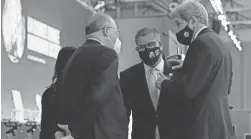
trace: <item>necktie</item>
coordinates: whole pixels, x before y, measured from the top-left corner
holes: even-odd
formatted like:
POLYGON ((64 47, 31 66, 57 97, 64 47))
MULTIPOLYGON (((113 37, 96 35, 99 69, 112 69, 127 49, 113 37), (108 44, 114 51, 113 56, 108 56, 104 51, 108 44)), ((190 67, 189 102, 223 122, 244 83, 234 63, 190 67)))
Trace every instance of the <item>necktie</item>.
MULTIPOLYGON (((154 105, 155 110, 157 110, 158 101, 159 97, 158 90, 155 85, 155 83, 157 79, 157 74, 159 71, 157 69, 153 68, 150 70, 149 71, 149 75, 148 82, 149 90, 153 105, 154 105)), ((158 125, 156 128, 156 133, 155 137, 157 137, 154 139, 160 139, 159 134, 158 125)))
POLYGON ((158 97, 158 89, 156 88, 155 83, 157 79, 157 71, 158 73, 157 69, 153 68, 150 70, 149 71, 149 75, 148 82, 149 90, 153 105, 154 105, 155 110, 157 109, 158 99, 159 95, 158 97))

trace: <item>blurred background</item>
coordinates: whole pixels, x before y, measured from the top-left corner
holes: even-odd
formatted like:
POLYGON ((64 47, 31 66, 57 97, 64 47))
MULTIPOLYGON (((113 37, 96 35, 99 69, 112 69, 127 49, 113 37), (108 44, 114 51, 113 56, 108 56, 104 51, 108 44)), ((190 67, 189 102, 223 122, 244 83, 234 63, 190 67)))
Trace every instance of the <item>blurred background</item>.
MULTIPOLYGON (((173 24, 170 20, 170 12, 183 0, 1 0, 1 87, 1 117, 2 121, 1 138, 14 138, 19 139, 28 138, 37 139, 39 132, 39 126, 41 107, 41 96, 44 91, 50 84, 54 66, 57 55, 60 49, 65 46, 69 46, 80 47, 85 41, 85 25, 91 14, 98 11, 110 14, 116 21, 120 32, 120 36, 122 43, 122 49, 119 55, 119 72, 141 61, 135 49, 136 45, 134 40, 137 30, 146 27, 153 27, 163 32, 164 52, 166 56, 177 54, 186 53, 186 50, 175 43, 175 34, 172 32, 173 24), (19 112, 24 110, 24 113, 19 112)), ((231 93, 229 99, 231 106, 231 114, 234 125, 234 129, 239 139, 248 138, 251 132, 251 38, 251 0, 199 0, 207 9, 210 15, 210 19, 211 27, 219 34, 225 45, 231 52, 233 60, 233 69, 234 73, 231 93)))

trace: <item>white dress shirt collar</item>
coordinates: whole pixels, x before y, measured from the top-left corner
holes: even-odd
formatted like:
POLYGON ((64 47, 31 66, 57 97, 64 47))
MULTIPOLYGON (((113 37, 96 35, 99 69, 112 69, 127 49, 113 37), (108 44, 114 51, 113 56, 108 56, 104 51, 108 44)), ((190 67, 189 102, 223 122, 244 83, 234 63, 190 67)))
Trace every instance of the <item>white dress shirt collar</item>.
POLYGON ((196 32, 193 38, 193 40, 198 37, 199 33, 204 29, 208 27, 205 26, 203 27, 196 32))
POLYGON ((102 45, 104 45, 104 43, 103 43, 99 40, 95 38, 91 37, 86 39, 89 40, 93 40, 98 42, 102 45))

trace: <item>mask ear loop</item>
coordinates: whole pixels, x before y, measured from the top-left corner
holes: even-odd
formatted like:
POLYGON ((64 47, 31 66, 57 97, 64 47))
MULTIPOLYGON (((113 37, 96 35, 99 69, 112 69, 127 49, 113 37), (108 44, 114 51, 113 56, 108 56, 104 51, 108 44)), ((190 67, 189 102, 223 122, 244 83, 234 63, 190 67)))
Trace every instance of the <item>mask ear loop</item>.
MULTIPOLYGON (((112 29, 112 27, 106 26, 105 26, 100 30, 106 31, 103 29, 112 29)), ((113 42, 111 38, 107 35, 106 35, 110 41, 111 41, 114 46, 116 42, 113 42)), ((117 34, 116 35, 118 38, 117 34)))

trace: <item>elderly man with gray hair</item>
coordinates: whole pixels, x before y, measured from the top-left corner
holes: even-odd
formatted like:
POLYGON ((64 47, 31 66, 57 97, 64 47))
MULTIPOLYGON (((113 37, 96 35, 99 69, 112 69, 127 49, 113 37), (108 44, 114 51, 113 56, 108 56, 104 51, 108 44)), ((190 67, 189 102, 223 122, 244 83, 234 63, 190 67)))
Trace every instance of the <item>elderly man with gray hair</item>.
POLYGON ((69 135, 62 138, 65 139, 127 139, 127 122, 126 111, 120 89, 118 77, 118 57, 117 53, 120 51, 121 43, 119 39, 119 33, 115 21, 108 15, 101 13, 96 13, 90 19, 86 27, 87 40, 72 56, 66 66, 62 74, 62 77, 59 84, 58 90, 55 95, 55 102, 57 106, 55 110, 59 124, 68 125, 70 131, 69 135))
MULTIPOLYGON (((179 81, 173 81, 163 75, 157 81, 157 86, 159 86, 163 92, 183 88, 183 94, 187 97, 186 101, 190 103, 189 110, 181 119, 186 119, 185 125, 189 125, 187 129, 191 134, 185 139, 230 139, 234 138, 234 134, 229 110, 228 97, 229 90, 231 86, 232 72, 232 59, 229 50, 224 46, 222 41, 218 35, 208 28, 208 14, 205 8, 198 1, 192 0, 186 0, 172 12, 172 19, 176 26, 176 33, 177 39, 181 44, 189 46, 183 65, 179 71, 180 71, 182 75, 179 81)), ((178 121, 179 119, 173 119, 178 121)), ((171 139, 177 139, 176 137, 171 139)))

